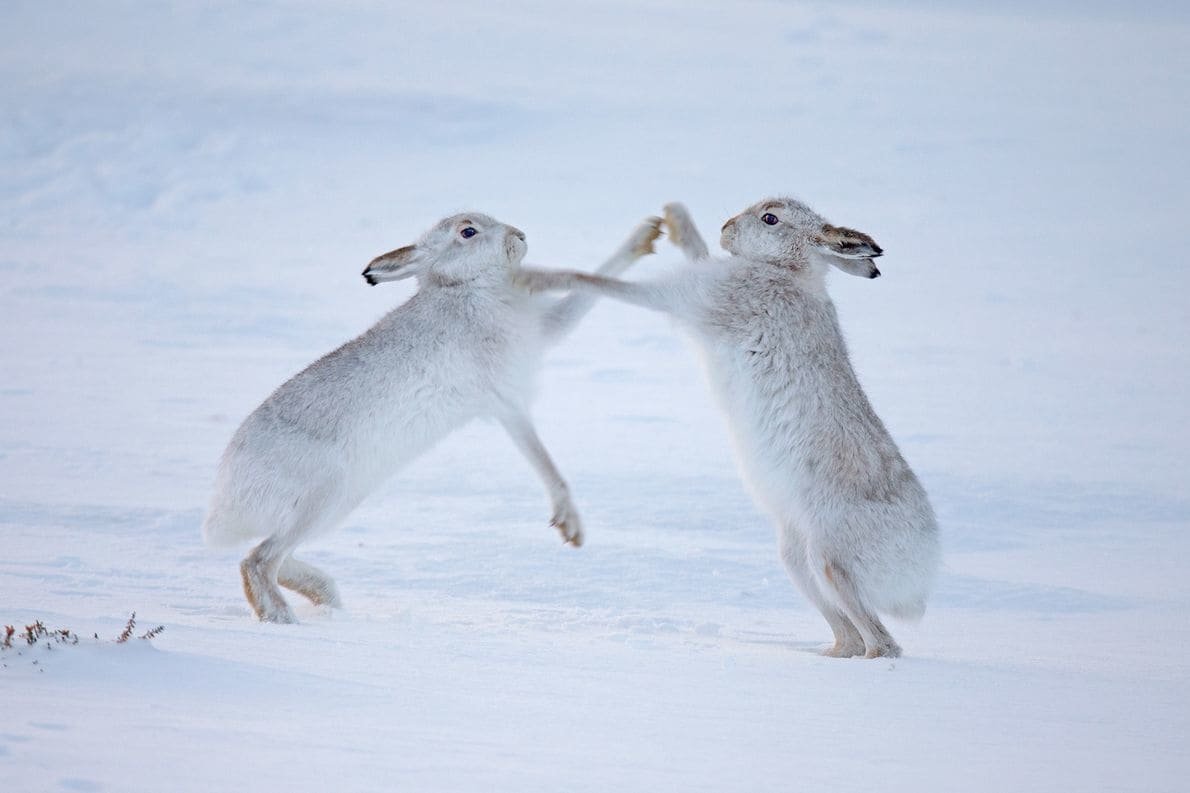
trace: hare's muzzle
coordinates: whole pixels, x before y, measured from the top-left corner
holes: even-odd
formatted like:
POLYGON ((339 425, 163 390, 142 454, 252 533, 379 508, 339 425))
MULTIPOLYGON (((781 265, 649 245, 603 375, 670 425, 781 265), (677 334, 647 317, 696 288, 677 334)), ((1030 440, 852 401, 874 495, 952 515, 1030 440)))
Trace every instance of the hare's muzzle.
POLYGON ((527 246, 525 234, 520 230, 514 227, 508 226, 505 235, 505 251, 509 261, 515 264, 520 262, 524 257, 527 251, 527 246))
POLYGON ((732 217, 724 223, 721 229, 720 246, 726 250, 730 250, 730 245, 736 235, 736 223, 737 217, 732 217))

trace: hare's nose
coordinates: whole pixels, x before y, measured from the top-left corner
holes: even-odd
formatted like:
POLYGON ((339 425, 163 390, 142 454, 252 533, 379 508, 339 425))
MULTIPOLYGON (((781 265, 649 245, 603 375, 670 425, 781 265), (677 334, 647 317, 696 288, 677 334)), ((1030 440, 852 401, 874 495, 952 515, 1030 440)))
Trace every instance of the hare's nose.
POLYGON ((509 227, 510 232, 517 237, 523 242, 526 240, 525 234, 520 230, 514 227, 509 227))
POLYGON ((725 232, 731 227, 735 224, 736 218, 733 217, 725 222, 722 227, 720 232, 725 232))

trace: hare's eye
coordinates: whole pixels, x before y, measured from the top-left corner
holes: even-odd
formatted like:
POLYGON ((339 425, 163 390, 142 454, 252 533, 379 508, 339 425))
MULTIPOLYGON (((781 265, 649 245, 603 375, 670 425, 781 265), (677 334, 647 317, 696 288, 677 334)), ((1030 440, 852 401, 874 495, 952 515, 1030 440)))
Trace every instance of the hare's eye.
POLYGON ((771 226, 776 224, 780 221, 776 216, 770 213, 766 213, 760 218, 764 223, 771 226))
POLYGON ((471 238, 477 234, 477 230, 473 227, 468 226, 460 231, 460 235, 464 238, 471 238))

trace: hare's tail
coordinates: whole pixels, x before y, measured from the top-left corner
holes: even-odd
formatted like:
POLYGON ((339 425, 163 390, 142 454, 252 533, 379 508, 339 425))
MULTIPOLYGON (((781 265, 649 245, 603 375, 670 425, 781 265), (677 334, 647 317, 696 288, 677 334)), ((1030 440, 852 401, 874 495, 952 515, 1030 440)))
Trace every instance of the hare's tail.
POLYGON ((926 600, 923 596, 921 599, 903 602, 889 604, 884 610, 889 615, 900 620, 913 622, 918 620, 924 615, 926 608, 926 600))
POLYGON ((205 543, 212 547, 226 547, 235 545, 259 535, 251 525, 240 517, 235 510, 230 508, 216 496, 209 508, 202 525, 202 535, 205 543))
POLYGON ((880 611, 902 620, 915 621, 921 618, 925 611, 928 598, 936 582, 940 566, 940 551, 936 531, 924 533, 910 557, 899 560, 897 574, 886 580, 878 598, 880 611))

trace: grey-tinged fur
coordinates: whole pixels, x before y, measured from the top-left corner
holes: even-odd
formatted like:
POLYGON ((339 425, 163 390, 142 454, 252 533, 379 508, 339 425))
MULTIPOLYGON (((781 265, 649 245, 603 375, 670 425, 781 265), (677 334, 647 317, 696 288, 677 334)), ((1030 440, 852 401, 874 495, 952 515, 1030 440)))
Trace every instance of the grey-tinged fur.
MULTIPOLYGON (((565 482, 536 433, 527 409, 534 375, 545 346, 560 339, 590 307, 595 296, 578 294, 556 302, 535 299, 514 285, 513 277, 526 251, 523 233, 476 212, 442 219, 416 243, 375 258, 362 274, 370 284, 416 276, 420 285, 415 295, 359 336, 319 359, 282 385, 243 421, 224 453, 202 532, 212 545, 265 536, 240 565, 245 594, 260 620, 291 623, 295 617, 277 585, 294 590, 316 603, 338 606, 340 597, 329 575, 292 557, 293 551, 310 536, 333 528, 385 479, 452 431, 478 416, 496 419, 544 482, 553 507, 551 523, 569 544, 581 545, 582 527, 565 482)), ((644 223, 599 272, 615 275, 652 247, 660 220, 644 223)))
POLYGON ((865 233, 830 225, 799 200, 780 198, 760 202, 724 223, 721 244, 731 256, 711 259, 683 206, 666 206, 666 226, 691 262, 684 270, 664 279, 636 284, 577 273, 522 271, 518 282, 531 289, 582 288, 673 315, 699 344, 713 389, 727 416, 743 475, 756 499, 777 523, 780 555, 794 581, 826 618, 836 638, 828 656, 898 656, 901 650, 877 614, 916 619, 922 614, 940 561, 938 530, 928 497, 864 394, 851 364, 824 278, 831 266, 868 278, 877 275, 872 259, 883 252, 865 233))

